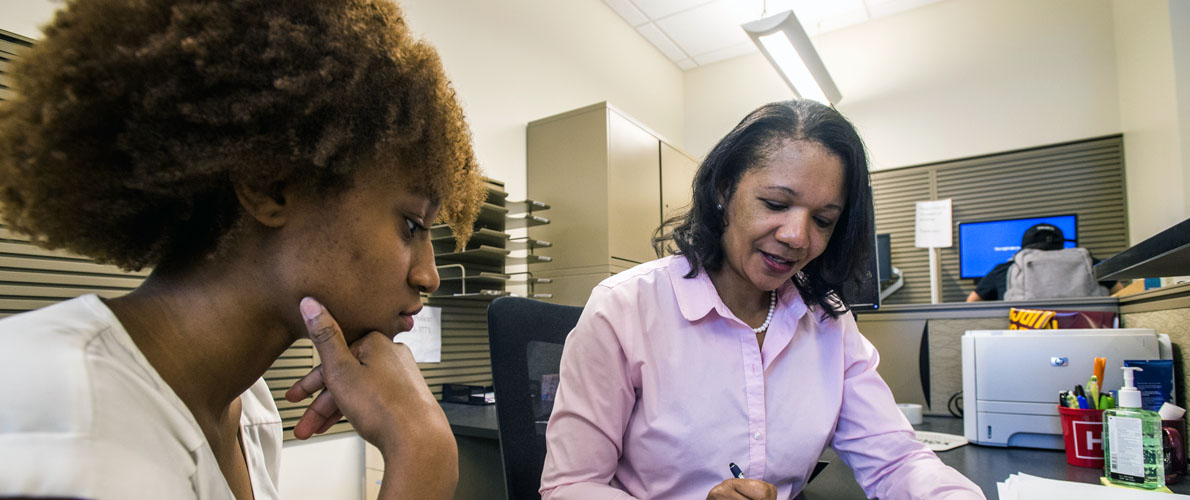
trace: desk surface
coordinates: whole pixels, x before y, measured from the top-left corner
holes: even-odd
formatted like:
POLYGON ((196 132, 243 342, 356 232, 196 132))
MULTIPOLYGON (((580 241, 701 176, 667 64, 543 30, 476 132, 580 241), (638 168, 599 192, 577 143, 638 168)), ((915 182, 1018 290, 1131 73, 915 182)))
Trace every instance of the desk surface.
MULTIPOLYGON (((998 499, 996 483, 1007 479, 1010 474, 1021 472, 1044 478, 1098 484, 1102 470, 1067 465, 1063 451, 969 445, 938 453, 939 458, 946 464, 961 472, 978 485, 990 500, 998 499)), ((831 499, 865 499, 863 492, 855 480, 852 471, 828 448, 821 458, 832 463, 797 498, 808 500, 831 499)), ((498 440, 498 431, 495 405, 480 406, 450 403, 441 403, 454 432, 460 435, 498 440)), ((914 427, 919 430, 963 435, 962 419, 947 417, 925 416, 923 424, 914 427)), ((1184 480, 1168 487, 1176 493, 1190 494, 1190 480, 1184 480)))
POLYGON ((440 402, 453 431, 457 435, 498 440, 498 419, 495 405, 473 405, 454 403, 440 402))
MULTIPOLYGON (((936 454, 943 462, 961 472, 979 486, 990 500, 998 499, 996 483, 1006 480, 1010 474, 1021 472, 1044 478, 1098 484, 1103 469, 1072 466, 1066 463, 1064 451, 990 447, 970 444, 936 454)), ((830 499, 865 499, 863 492, 855 480, 852 471, 828 448, 821 459, 832 462, 803 492, 799 497, 807 500, 830 499)), ((958 418, 926 416, 922 424, 914 427, 919 430, 963 435, 962 420, 958 418)), ((1176 493, 1190 493, 1190 481, 1184 480, 1168 487, 1176 493)))

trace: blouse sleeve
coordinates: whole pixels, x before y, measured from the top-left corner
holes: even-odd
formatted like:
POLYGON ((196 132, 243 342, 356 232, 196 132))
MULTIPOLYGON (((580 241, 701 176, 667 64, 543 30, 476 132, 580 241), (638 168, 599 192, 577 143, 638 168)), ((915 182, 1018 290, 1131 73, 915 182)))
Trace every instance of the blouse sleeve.
POLYGON ((853 318, 849 314, 839 317, 844 337, 844 378, 842 404, 832 445, 844 462, 852 469, 859 484, 870 498, 895 499, 985 499, 979 487, 954 469, 943 464, 928 447, 916 441, 914 431, 897 407, 891 392, 876 370, 880 358, 873 345, 859 333, 853 318))
POLYGON ((608 288, 596 286, 576 326, 567 337, 560 364, 560 379, 553 410, 546 432, 547 452, 543 471, 541 491, 544 500, 585 499, 633 499, 627 493, 610 485, 622 451, 622 439, 635 402, 635 392, 624 349, 617 333, 623 327, 611 318, 632 317, 631 308, 619 303, 608 288))

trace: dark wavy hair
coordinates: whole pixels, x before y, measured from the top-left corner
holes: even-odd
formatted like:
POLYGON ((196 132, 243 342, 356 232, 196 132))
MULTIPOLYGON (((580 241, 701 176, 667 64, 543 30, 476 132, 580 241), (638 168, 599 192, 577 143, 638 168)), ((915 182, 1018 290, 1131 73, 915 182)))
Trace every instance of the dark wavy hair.
POLYGON ((866 150, 853 125, 835 109, 810 100, 795 100, 767 104, 751 112, 713 148, 699 166, 693 182, 693 199, 688 211, 665 221, 654 234, 654 248, 659 256, 675 252, 689 260, 691 271, 685 278, 694 278, 701 270, 718 271, 724 259, 722 240, 726 222, 716 204, 729 204, 744 173, 759 166, 762 160, 784 141, 805 141, 819 143, 838 156, 843 165, 847 198, 844 209, 823 254, 811 261, 792 280, 808 305, 820 306, 825 315, 836 317, 849 309, 843 289, 846 282, 858 283, 866 273, 865 265, 873 250, 873 208, 866 150))
POLYGON ((0 195, 5 223, 49 248, 62 248, 131 270, 185 261, 215 252, 234 237, 242 212, 233 190, 233 181, 267 189, 286 182, 306 182, 332 195, 352 185, 361 170, 370 166, 400 172, 409 189, 442 203, 442 217, 464 242, 486 194, 462 109, 432 46, 415 38, 395 4, 386 0, 70 0, 45 29, 45 36, 13 66, 14 99, 0 104, 0 195))

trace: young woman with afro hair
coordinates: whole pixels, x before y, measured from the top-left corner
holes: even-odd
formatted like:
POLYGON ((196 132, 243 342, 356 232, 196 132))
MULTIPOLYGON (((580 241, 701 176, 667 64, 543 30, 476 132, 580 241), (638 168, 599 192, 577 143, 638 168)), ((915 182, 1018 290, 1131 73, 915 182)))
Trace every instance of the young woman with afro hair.
POLYGON ((323 363, 287 391, 291 402, 319 393, 292 432, 300 439, 325 431, 344 415, 364 439, 380 448, 386 463, 381 498, 451 498, 457 479, 457 449, 448 423, 421 376, 408 349, 390 339, 411 327, 423 293, 439 286, 427 227, 441 219, 465 242, 484 194, 463 113, 432 46, 413 38, 398 8, 387 0, 69 0, 11 72, 17 97, 0 105, 0 212, 7 227, 48 248, 61 248, 130 270, 153 269, 143 285, 125 296, 105 300, 91 294, 0 321, 0 379, 17 382, 0 403, 0 497, 276 499, 282 422, 262 374, 296 339, 312 338, 323 363))

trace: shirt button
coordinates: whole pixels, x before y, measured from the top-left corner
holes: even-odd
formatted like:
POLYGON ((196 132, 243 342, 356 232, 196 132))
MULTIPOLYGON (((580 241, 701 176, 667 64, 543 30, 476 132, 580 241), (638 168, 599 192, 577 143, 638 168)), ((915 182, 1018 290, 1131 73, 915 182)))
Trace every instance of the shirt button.
POLYGON ((756 432, 754 435, 754 439, 760 440, 761 434, 760 432, 756 432))

